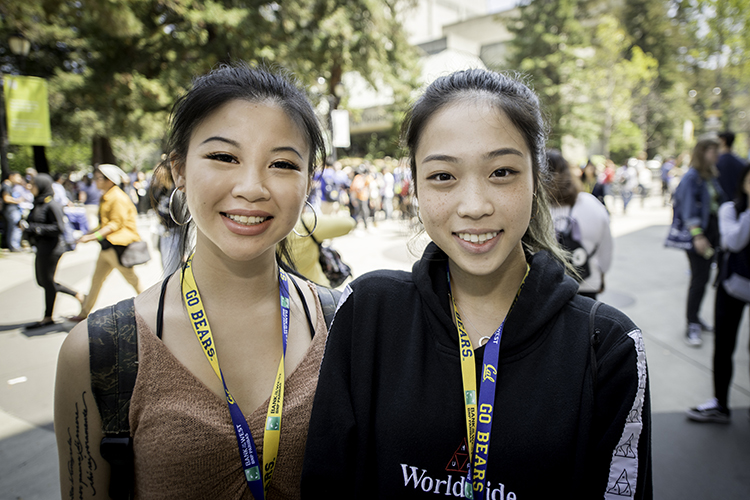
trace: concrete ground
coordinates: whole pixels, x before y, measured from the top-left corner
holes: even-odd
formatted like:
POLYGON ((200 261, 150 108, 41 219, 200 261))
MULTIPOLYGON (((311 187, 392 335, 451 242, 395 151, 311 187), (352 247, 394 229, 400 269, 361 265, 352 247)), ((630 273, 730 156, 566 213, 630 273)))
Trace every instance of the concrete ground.
MULTIPOLYGON (((607 291, 599 298, 627 313, 643 330, 651 380, 653 461, 655 498, 669 500, 692 498, 721 499, 747 499, 750 495, 750 427, 748 412, 750 402, 749 323, 745 314, 735 357, 735 373, 729 399, 733 412, 731 425, 695 424, 685 420, 684 409, 706 401, 712 394, 712 335, 705 335, 702 348, 689 347, 683 343, 685 324, 684 313, 689 274, 685 253, 662 247, 671 217, 671 209, 662 207, 660 198, 652 197, 642 207, 639 199, 632 201, 625 217, 620 204, 614 204, 611 227, 615 238, 615 257, 612 269, 607 275, 607 291)), ((42 318, 43 296, 33 277, 33 254, 1 254, 0 259, 0 500, 60 499, 57 480, 57 459, 52 424, 52 400, 57 352, 71 325, 65 322, 29 334, 22 326, 42 318)), ((384 221, 366 230, 360 227, 347 236, 335 240, 335 247, 357 275, 376 268, 409 269, 416 258, 406 248, 411 245, 418 254, 423 240, 413 239, 406 222, 384 221)), ((63 256, 57 274, 58 281, 87 292, 99 245, 89 244, 63 256)), ((133 290, 116 271, 106 282, 96 307, 116 302, 133 294, 133 290)), ((162 279, 158 253, 152 252, 154 260, 136 269, 145 286, 162 279)), ((60 294, 55 311, 58 318, 78 313, 76 300, 60 294)), ((714 291, 710 288, 704 300, 702 317, 712 323, 714 291)), ((138 222, 142 236, 150 235, 152 221, 145 217, 138 222)))

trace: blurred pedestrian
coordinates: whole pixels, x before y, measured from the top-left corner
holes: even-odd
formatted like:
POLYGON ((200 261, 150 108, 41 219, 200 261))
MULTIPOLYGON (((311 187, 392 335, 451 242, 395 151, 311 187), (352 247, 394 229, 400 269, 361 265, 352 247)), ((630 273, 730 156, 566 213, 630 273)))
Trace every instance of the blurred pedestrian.
POLYGON ((588 192, 580 192, 572 176, 568 163, 557 149, 547 150, 547 160, 551 177, 550 188, 551 211, 556 231, 572 230, 572 236, 581 247, 572 252, 572 265, 583 270, 579 272, 581 280, 579 287, 579 294, 596 299, 598 294, 604 291, 604 276, 612 264, 613 242, 610 230, 608 213, 603 204, 588 192))
POLYGON ((734 200, 721 205, 718 215, 718 222, 721 239, 721 244, 725 251, 720 266, 714 313, 715 322, 713 368, 714 397, 705 403, 687 411, 687 415, 690 420, 701 422, 730 423, 729 389, 733 373, 733 356, 743 312, 750 299, 750 206, 748 202, 750 195, 750 168, 745 167, 740 174, 739 187, 734 200))
POLYGON ((328 287, 332 286, 326 276, 320 263, 320 245, 326 240, 330 240, 348 234, 356 225, 355 220, 348 216, 343 215, 319 214, 305 211, 295 227, 293 233, 289 235, 290 254, 297 270, 301 275, 313 282, 328 287))
POLYGON ((45 290, 45 311, 43 319, 26 327, 28 329, 34 329, 54 324, 53 311, 57 293, 64 293, 74 297, 82 304, 85 296, 55 281, 55 274, 60 258, 68 248, 64 236, 65 231, 63 211, 61 205, 54 198, 55 194, 53 188, 54 181, 49 175, 42 173, 35 176, 32 182, 32 193, 34 197, 34 206, 27 218, 22 224, 25 229, 26 235, 31 246, 36 248, 35 273, 37 284, 45 290))
POLYGON ((735 138, 735 134, 730 131, 726 131, 719 134, 719 157, 717 161, 718 181, 725 195, 729 197, 734 196, 740 187, 740 177, 746 163, 734 154, 732 150, 735 138))
POLYGON ((135 204, 119 187, 127 175, 117 165, 107 164, 100 164, 94 172, 93 178, 101 193, 99 215, 100 223, 96 229, 80 237, 77 243, 85 243, 97 240, 101 246, 88 295, 82 305, 80 313, 68 319, 77 322, 83 321, 93 309, 104 282, 113 270, 117 269, 138 295, 142 290, 139 279, 133 268, 125 267, 120 263, 118 252, 128 245, 141 239, 137 229, 137 214, 135 204))
POLYGON ((87 174, 79 183, 79 196, 78 201, 82 203, 85 207, 88 224, 87 225, 87 231, 91 228, 96 228, 99 224, 99 218, 98 216, 101 193, 95 182, 93 180, 93 174, 87 174))
POLYGON ((702 344, 701 331, 712 331, 712 327, 708 325, 699 318, 700 309, 710 275, 715 249, 719 242, 718 213, 719 206, 724 200, 724 194, 717 180, 716 162, 718 157, 718 142, 711 138, 699 140, 692 153, 690 169, 682 178, 674 194, 673 203, 674 217, 679 217, 684 226, 688 228, 692 237, 692 249, 686 250, 691 272, 691 276, 687 299, 687 326, 685 340, 688 345, 696 347, 702 344))
POLYGON ((22 210, 21 205, 23 201, 21 197, 20 192, 17 187, 24 183, 21 173, 16 172, 11 172, 7 179, 2 182, 2 195, 4 206, 3 211, 6 224, 6 241, 11 252, 17 252, 21 251, 22 230, 19 226, 22 216, 22 210))

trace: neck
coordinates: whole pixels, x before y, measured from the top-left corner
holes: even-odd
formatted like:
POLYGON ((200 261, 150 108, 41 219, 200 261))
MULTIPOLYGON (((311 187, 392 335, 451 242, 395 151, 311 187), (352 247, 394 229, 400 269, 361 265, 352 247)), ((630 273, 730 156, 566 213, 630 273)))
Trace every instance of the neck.
POLYGON ((278 269, 273 252, 248 262, 240 262, 229 259, 224 255, 217 255, 217 249, 207 248, 198 241, 193 259, 192 267, 194 275, 204 301, 220 308, 232 307, 237 312, 237 303, 244 307, 278 292, 278 269))
POLYGON ((451 292, 454 298, 464 312, 479 328, 481 323, 489 322, 498 326, 508 313, 526 273, 527 266, 521 243, 518 247, 511 252, 506 261, 496 272, 482 276, 478 276, 465 273, 456 265, 450 262, 451 282, 451 292))

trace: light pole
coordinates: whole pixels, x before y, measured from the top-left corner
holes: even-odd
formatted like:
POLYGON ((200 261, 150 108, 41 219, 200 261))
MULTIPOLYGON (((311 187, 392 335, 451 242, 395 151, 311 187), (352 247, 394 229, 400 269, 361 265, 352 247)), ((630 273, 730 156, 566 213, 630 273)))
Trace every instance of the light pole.
MULTIPOLYGON (((8 145, 7 122, 5 109, 4 88, 4 79, 0 72, 0 165, 3 180, 9 176, 10 172, 7 156, 8 145)), ((29 54, 31 43, 21 34, 14 34, 9 37, 8 42, 11 52, 15 55, 23 57, 21 66, 25 66, 25 57, 29 54)))

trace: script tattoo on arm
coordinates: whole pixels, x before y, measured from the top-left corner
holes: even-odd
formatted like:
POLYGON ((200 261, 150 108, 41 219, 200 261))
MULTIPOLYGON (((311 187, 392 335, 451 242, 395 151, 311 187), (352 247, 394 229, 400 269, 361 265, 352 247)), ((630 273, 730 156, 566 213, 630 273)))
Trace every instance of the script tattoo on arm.
POLYGON ((94 472, 98 467, 95 459, 91 454, 88 421, 88 406, 85 399, 86 391, 81 394, 81 404, 75 402, 75 435, 71 435, 71 427, 67 428, 69 452, 70 456, 68 463, 68 476, 71 484, 70 495, 71 500, 75 498, 76 484, 75 471, 77 470, 78 499, 83 499, 85 490, 90 489, 92 496, 96 496, 96 489, 94 483, 94 472))

